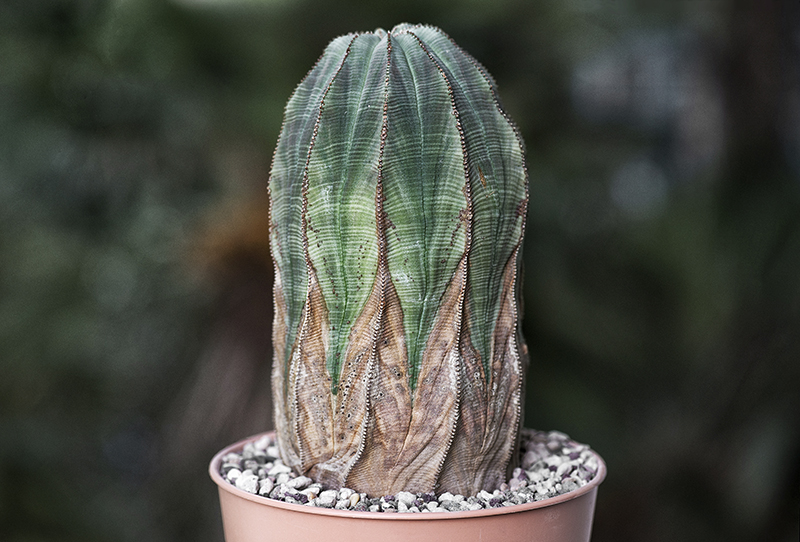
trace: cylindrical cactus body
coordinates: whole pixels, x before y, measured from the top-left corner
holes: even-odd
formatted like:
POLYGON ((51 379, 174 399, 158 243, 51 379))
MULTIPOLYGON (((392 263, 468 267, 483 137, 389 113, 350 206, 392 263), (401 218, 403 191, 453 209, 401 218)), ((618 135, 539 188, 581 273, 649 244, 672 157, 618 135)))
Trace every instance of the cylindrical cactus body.
POLYGON ((527 181, 522 140, 498 103, 492 79, 479 64, 436 27, 400 25, 387 32, 353 34, 334 39, 289 100, 270 176, 271 219, 270 240, 275 266, 275 298, 273 392, 277 436, 282 457, 292 468, 330 486, 346 486, 374 495, 440 490, 469 494, 497 487, 504 479, 516 446, 520 421, 526 351, 518 330, 517 273, 527 205, 527 181))

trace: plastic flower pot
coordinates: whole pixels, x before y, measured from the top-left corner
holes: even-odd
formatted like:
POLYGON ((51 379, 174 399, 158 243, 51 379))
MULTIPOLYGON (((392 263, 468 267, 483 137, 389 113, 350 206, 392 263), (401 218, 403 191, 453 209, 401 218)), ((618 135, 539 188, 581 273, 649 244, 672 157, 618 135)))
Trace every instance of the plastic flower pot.
POLYGON ((433 513, 392 513, 347 511, 291 504, 248 493, 237 488, 222 478, 220 471, 222 459, 228 453, 241 451, 245 444, 258 439, 264 435, 256 435, 235 443, 216 454, 210 464, 209 471, 212 479, 218 487, 226 542, 258 542, 300 540, 323 540, 357 542, 431 542, 498 542, 519 541, 542 542, 585 542, 590 540, 597 490, 606 475, 606 464, 597 456, 599 468, 597 474, 587 485, 568 493, 533 503, 473 511, 433 513))

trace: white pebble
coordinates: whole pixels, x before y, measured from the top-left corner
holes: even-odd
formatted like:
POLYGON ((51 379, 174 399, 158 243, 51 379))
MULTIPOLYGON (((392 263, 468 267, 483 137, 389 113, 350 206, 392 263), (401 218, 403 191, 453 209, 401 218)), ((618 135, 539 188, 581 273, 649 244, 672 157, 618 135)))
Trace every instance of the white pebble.
POLYGON ((318 502, 319 506, 328 507, 333 507, 337 500, 338 491, 334 490, 327 490, 320 493, 318 497, 318 502))
POLYGON ((253 474, 252 471, 246 470, 237 478, 235 483, 236 487, 249 493, 256 494, 258 490, 258 479, 257 475, 253 474))
POLYGON ((311 488, 307 488, 300 491, 300 493, 305 495, 307 496, 309 500, 316 499, 319 493, 319 489, 313 487, 311 488))
POLYGON ((231 468, 226 475, 226 476, 229 481, 233 482, 240 477, 242 473, 239 469, 235 468, 231 468))
POLYGON ((313 482, 311 479, 305 476, 298 476, 286 482, 288 486, 294 488, 298 489, 302 489, 306 487, 313 482))
POLYGON ((274 484, 272 480, 268 478, 263 479, 259 480, 259 486, 258 493, 261 495, 269 495, 273 488, 274 484))
POLYGON ((545 463, 549 466, 559 466, 563 461, 562 457, 558 455, 552 455, 546 458, 545 459, 545 463))
POLYGON ((575 462, 569 461, 562 464, 558 466, 556 473, 557 477, 560 478, 565 474, 570 473, 576 466, 575 462))
POLYGON ((291 473, 291 468, 281 463, 276 463, 268 472, 268 476, 275 476, 279 474, 286 473, 291 473))
POLYGON ((338 493, 338 497, 340 500, 349 499, 350 497, 354 492, 352 489, 348 488, 344 487, 346 488, 341 488, 338 493))
POLYGON ((408 507, 412 506, 416 499, 416 495, 412 493, 405 491, 401 491, 396 494, 397 501, 404 504, 408 507))

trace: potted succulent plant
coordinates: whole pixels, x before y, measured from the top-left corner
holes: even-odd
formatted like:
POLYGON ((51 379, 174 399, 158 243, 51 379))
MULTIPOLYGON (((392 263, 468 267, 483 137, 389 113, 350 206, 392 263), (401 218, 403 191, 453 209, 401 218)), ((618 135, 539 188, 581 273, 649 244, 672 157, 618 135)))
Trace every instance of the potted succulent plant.
POLYGON ((604 476, 604 464, 593 452, 559 436, 524 434, 527 444, 545 452, 527 451, 527 464, 520 465, 521 422, 527 350, 519 331, 518 269, 528 201, 527 178, 522 138, 499 104, 493 81, 484 68, 436 27, 401 24, 390 30, 346 35, 333 40, 289 100, 269 180, 271 222, 270 243, 275 264, 272 389, 276 432, 239 442, 216 455, 209 471, 219 486, 227 541, 278 540, 301 532, 351 540, 471 537, 537 540, 588 540, 597 486, 604 476), (550 500, 530 488, 534 463, 556 478, 550 500), (522 486, 529 496, 503 502, 501 496, 522 486), (423 511, 458 510, 447 514, 389 514, 410 509, 423 511), (567 459, 552 459, 547 451, 567 449, 567 459), (525 536, 510 535, 510 528, 522 528, 525 536), (463 525, 468 534, 454 534, 463 525))

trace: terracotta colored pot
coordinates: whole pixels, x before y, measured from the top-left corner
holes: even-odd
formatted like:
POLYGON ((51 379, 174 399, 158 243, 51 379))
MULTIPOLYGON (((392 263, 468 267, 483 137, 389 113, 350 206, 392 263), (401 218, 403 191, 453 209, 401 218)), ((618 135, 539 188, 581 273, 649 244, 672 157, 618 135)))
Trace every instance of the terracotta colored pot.
POLYGON ((291 504, 251 494, 237 488, 223 479, 219 472, 223 456, 231 452, 240 451, 246 443, 254 441, 264 435, 256 435, 225 448, 214 456, 209 467, 210 476, 218 486, 226 542, 254 542, 312 540, 358 542, 450 542, 499 542, 520 541, 543 542, 586 542, 590 540, 597 488, 606 476, 606 465, 598 455, 599 470, 593 480, 583 487, 569 493, 533 503, 484 510, 438 513, 387 513, 346 511, 291 504))

